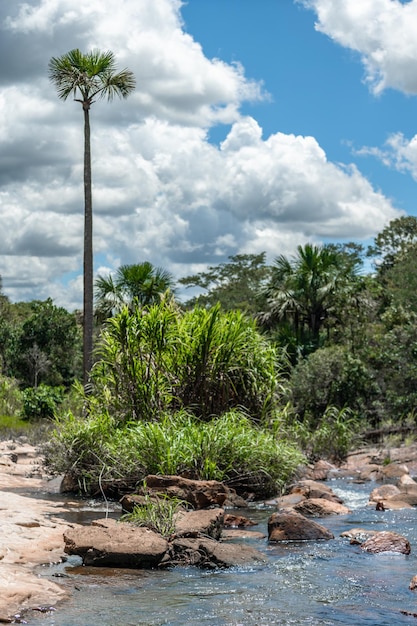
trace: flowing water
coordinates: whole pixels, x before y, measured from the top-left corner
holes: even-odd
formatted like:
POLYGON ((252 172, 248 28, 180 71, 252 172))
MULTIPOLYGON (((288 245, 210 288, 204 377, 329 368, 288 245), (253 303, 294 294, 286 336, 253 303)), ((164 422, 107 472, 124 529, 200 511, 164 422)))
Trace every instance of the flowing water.
MULTIPOLYGON (((402 614, 402 610, 417 614, 417 593, 408 589, 411 578, 417 573, 417 508, 378 512, 366 506, 373 484, 357 485, 348 481, 336 480, 328 483, 352 511, 349 515, 317 520, 334 532, 335 540, 323 542, 297 542, 269 545, 265 539, 245 540, 267 556, 267 564, 213 571, 203 571, 193 568, 177 568, 166 571, 150 571, 103 569, 82 567, 74 556, 59 566, 43 567, 38 573, 66 586, 73 591, 71 599, 57 607, 57 611, 40 614, 33 612, 25 618, 29 624, 51 626, 184 626, 196 624, 203 626, 254 626, 263 625, 320 626, 335 625, 358 626, 388 626, 417 623, 416 617, 402 614), (374 555, 363 552, 339 536, 341 532, 357 526, 378 530, 392 530, 408 537, 412 547, 411 555, 387 554, 374 555)), ((260 523, 254 529, 266 532, 267 521, 273 509, 260 507, 247 510, 245 514, 260 523)))

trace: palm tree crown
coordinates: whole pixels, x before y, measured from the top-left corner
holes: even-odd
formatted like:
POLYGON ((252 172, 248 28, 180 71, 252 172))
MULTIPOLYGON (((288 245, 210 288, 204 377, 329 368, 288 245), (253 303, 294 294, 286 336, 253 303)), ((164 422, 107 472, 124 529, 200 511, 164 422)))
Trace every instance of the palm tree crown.
POLYGON ((132 310, 138 305, 142 307, 147 307, 160 301, 165 294, 172 296, 174 291, 174 278, 170 272, 161 268, 153 266, 148 260, 139 264, 125 265, 118 268, 114 278, 110 274, 108 277, 98 276, 95 282, 95 292, 97 304, 96 314, 99 319, 110 317, 125 306, 132 310))
POLYGON ((84 108, 89 108, 96 97, 112 100, 116 95, 125 99, 135 88, 135 79, 133 73, 127 68, 115 74, 116 66, 114 54, 110 51, 102 52, 94 50, 84 55, 79 49, 75 49, 58 58, 53 57, 49 63, 49 78, 56 87, 59 98, 66 100, 72 93, 75 100, 82 103, 84 108))

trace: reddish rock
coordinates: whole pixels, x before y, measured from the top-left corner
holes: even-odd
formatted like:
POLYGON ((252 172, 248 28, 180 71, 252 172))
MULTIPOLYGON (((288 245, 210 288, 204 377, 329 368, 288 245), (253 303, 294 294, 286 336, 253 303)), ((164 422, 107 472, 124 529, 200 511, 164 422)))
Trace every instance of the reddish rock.
POLYGON ((344 515, 349 513, 350 511, 347 507, 338 502, 334 502, 325 498, 309 498, 295 505, 294 510, 308 517, 323 517, 331 515, 344 515))
POLYGON ((175 518, 175 534, 178 535, 196 534, 205 535, 217 540, 221 537, 224 520, 224 509, 214 509, 191 511, 182 511, 177 514, 175 518))
POLYGON ((361 549, 369 553, 394 552, 408 555, 411 551, 410 543, 406 538, 394 532, 388 531, 382 531, 376 533, 361 544, 361 549))
POLYGON ((95 521, 91 526, 85 526, 67 530, 64 534, 65 550, 66 554, 75 554, 81 556, 85 565, 110 567, 131 568, 155 567, 162 559, 168 549, 168 542, 162 537, 149 529, 122 522, 117 522, 111 518, 95 521))
POLYGON ((417 575, 415 575, 411 580, 409 585, 409 589, 412 590, 413 590, 417 589, 417 575))
POLYGON ((307 467, 304 472, 304 476, 309 479, 316 481, 327 480, 329 473, 334 472, 337 470, 336 466, 329 462, 324 460, 319 460, 312 466, 307 467))
POLYGON ((266 559, 264 555, 250 546, 242 544, 227 544, 210 539, 198 537, 200 538, 182 538, 174 539, 169 545, 169 551, 161 565, 173 566, 174 565, 191 565, 206 569, 224 568, 249 564, 265 562, 266 559))
POLYGON ((257 525, 255 522, 243 516, 230 514, 226 514, 224 518, 224 528, 242 528, 257 525))
POLYGON ((289 509, 273 513, 268 520, 268 538, 270 542, 289 541, 320 540, 326 540, 333 539, 334 535, 327 529, 323 526, 305 517, 294 510, 289 509))
MULTIPOLYGON (((146 492, 149 496, 162 494, 183 500, 189 504, 195 509, 203 509, 212 506, 223 507, 226 500, 231 498, 235 492, 220 482, 212 480, 208 481, 201 481, 189 479, 178 476, 164 476, 148 475, 145 480, 146 488, 146 492)), ((123 509, 127 511, 132 511, 135 504, 140 504, 140 497, 138 501, 137 496, 144 495, 140 490, 137 494, 123 497, 121 501, 123 509)))
POLYGON ((387 480, 398 479, 405 475, 409 474, 409 470, 407 466, 402 464, 389 463, 381 468, 382 479, 387 480))
POLYGON ((392 484, 387 484, 376 487, 378 488, 373 489, 368 499, 372 502, 377 502, 381 500, 389 499, 391 497, 395 495, 400 494, 400 489, 396 486, 392 484))
POLYGON ((305 498, 312 498, 316 499, 321 498, 327 499, 335 502, 342 503, 342 499, 335 494, 329 486, 319 482, 306 479, 308 480, 301 480, 290 488, 289 494, 297 494, 302 496, 305 498))

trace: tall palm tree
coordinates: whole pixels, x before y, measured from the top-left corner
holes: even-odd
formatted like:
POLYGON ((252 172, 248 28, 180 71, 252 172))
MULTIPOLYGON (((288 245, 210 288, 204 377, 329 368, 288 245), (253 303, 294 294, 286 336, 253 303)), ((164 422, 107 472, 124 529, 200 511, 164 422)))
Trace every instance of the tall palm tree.
POLYGON ((95 282, 95 291, 97 307, 97 317, 101 319, 109 317, 127 305, 132 310, 136 305, 147 307, 159 301, 167 292, 172 294, 174 290, 174 279, 171 273, 161 268, 153 266, 148 260, 139 264, 125 265, 119 267, 114 278, 110 275, 106 277, 98 276, 95 282))
POLYGON ((83 268, 84 282, 83 323, 83 371, 84 385, 88 382, 89 375, 92 365, 93 339, 93 241, 92 208, 91 152, 90 139, 90 124, 89 115, 90 107, 97 98, 105 98, 110 101, 116 96, 125 98, 135 89, 135 79, 133 73, 127 69, 117 72, 114 54, 110 51, 102 52, 95 50, 85 54, 78 49, 74 49, 60 57, 53 57, 49 63, 49 79, 56 87, 59 98, 65 100, 72 94, 75 101, 82 105, 84 116, 84 264, 83 268))

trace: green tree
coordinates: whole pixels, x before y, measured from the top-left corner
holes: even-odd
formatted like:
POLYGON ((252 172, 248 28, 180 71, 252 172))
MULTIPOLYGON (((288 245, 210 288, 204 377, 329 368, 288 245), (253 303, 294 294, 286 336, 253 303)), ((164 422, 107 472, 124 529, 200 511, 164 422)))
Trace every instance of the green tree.
POLYGON ((71 94, 82 106, 84 117, 84 265, 83 269, 84 283, 83 324, 83 374, 84 384, 87 383, 92 365, 93 341, 93 228, 90 130, 89 110, 96 98, 106 98, 110 101, 116 96, 125 98, 135 89, 135 81, 133 73, 128 68, 116 73, 115 55, 111 51, 101 52, 96 49, 84 55, 79 49, 74 49, 60 57, 53 57, 49 63, 49 77, 52 83, 56 86, 59 98, 66 100, 71 94))
POLYGON ((388 270, 393 267, 395 263, 402 259, 405 254, 412 249, 416 250, 417 246, 417 217, 413 216, 403 216, 393 220, 378 234, 374 240, 374 244, 368 247, 367 256, 375 258, 376 267, 379 275, 383 275, 388 270))
POLYGON ((44 301, 34 301, 30 303, 30 313, 20 325, 18 338, 16 344, 13 364, 13 375, 20 379, 25 386, 37 386, 39 382, 54 386, 59 385, 70 386, 80 373, 81 337, 75 314, 71 314, 63 308, 54 305, 52 299, 44 301))
POLYGON ((329 330, 329 321, 336 318, 339 311, 338 306, 342 299, 346 300, 357 286, 357 278, 360 265, 360 259, 332 245, 317 246, 310 244, 297 247, 297 254, 291 259, 281 255, 274 262, 271 279, 265 290, 268 306, 267 310, 259 316, 259 321, 267 327, 283 325, 291 328, 297 345, 308 352, 319 347, 323 327, 329 330))
POLYGON ((98 276, 95 282, 96 310, 96 316, 101 321, 119 312, 125 305, 132 311, 136 303, 145 307, 159 302, 165 294, 174 292, 174 277, 166 270, 154 266, 147 261, 139 264, 123 265, 118 269, 114 278, 111 274, 106 277, 98 276))
POLYGON ((261 307, 260 291, 265 282, 269 277, 270 270, 265 263, 265 252, 258 254, 240 254, 229 257, 230 261, 216 266, 211 266, 204 272, 180 279, 179 283, 188 287, 204 290, 202 294, 193 297, 185 303, 186 308, 191 308, 197 305, 204 307, 213 307, 219 302, 224 310, 239 309, 252 314, 256 313, 261 307))

